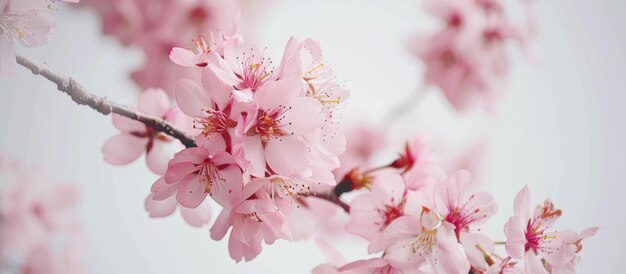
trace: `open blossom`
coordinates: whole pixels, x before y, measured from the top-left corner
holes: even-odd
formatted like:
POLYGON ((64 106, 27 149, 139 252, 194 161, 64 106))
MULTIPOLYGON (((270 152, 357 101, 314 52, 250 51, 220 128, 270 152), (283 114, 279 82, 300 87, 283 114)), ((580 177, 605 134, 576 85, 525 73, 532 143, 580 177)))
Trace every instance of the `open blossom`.
MULTIPOLYGON (((168 152, 168 146, 173 146, 174 149, 183 147, 179 141, 163 133, 156 131, 140 122, 115 114, 113 114, 113 125, 122 132, 112 137, 103 145, 102 150, 105 161, 111 164, 118 165, 123 165, 131 163, 138 158, 145 152, 146 154, 146 162, 150 170, 158 174, 163 174, 171 157, 171 153, 168 152)), ((171 107, 168 97, 163 90, 155 89, 150 89, 140 95, 137 105, 137 110, 142 113, 154 116, 175 124, 180 124, 183 118, 177 108, 171 107)))
POLYGON ((506 250, 510 257, 517 259, 524 260, 525 269, 527 273, 549 273, 541 259, 545 259, 549 264, 557 266, 562 265, 570 261, 576 254, 562 248, 563 240, 575 237, 575 232, 566 230, 557 232, 551 230, 554 223, 562 214, 561 210, 555 208, 550 200, 546 200, 542 205, 538 205, 532 215, 530 211, 530 196, 527 185, 515 196, 514 209, 514 214, 504 226, 504 231, 507 238, 506 245, 506 250))
POLYGON ((233 188, 239 188, 242 183, 242 176, 241 171, 230 154, 224 151, 225 145, 223 139, 217 137, 205 146, 189 148, 183 150, 177 153, 169 163, 164 178, 166 184, 177 185, 178 189, 176 199, 182 206, 190 208, 197 208, 205 199, 209 195, 219 203, 225 205, 230 203, 233 188))
POLYGON ((398 218, 405 215, 405 208, 407 201, 405 186, 403 178, 399 175, 388 172, 384 172, 376 175, 376 176, 370 187, 371 191, 355 198, 351 203, 350 212, 351 220, 346 227, 348 231, 371 241, 370 252, 374 252, 380 249, 384 229, 398 218))
POLYGON ((496 211, 496 205, 491 194, 484 192, 473 193, 469 194, 465 190, 471 179, 471 175, 465 170, 454 172, 439 189, 440 201, 440 211, 443 216, 445 221, 455 226, 455 233, 459 239, 462 233, 470 233, 477 232, 475 227, 487 221, 490 217, 494 215, 496 211))
POLYGON ((428 208, 424 207, 419 217, 411 216, 404 216, 397 219, 390 224, 384 232, 383 238, 387 240, 393 240, 394 243, 385 250, 385 258, 389 260, 391 265, 402 268, 427 266, 431 267, 438 273, 468 273, 470 266, 468 260, 462 251, 454 235, 454 227, 448 223, 445 223, 440 215, 428 208))
MULTIPOLYGON (((563 240, 563 246, 560 248, 571 254, 575 254, 571 260, 565 262, 561 262, 561 264, 555 265, 552 266, 552 273, 557 274, 576 274, 575 268, 576 264, 580 261, 580 256, 577 255, 582 249, 582 240, 595 235, 599 227, 592 227, 585 230, 579 234, 573 233, 568 233, 567 236, 570 237, 563 240)), ((561 258, 568 258, 572 256, 563 257, 561 258)))
POLYGON ((414 36, 410 42, 409 48, 420 59, 424 62, 426 69, 424 78, 427 83, 440 87, 446 97, 453 107, 459 110, 465 109, 476 101, 481 101, 488 111, 492 111, 494 99, 503 91, 508 73, 509 57, 506 50, 506 45, 511 42, 516 42, 524 46, 530 35, 526 24, 515 24, 508 19, 503 8, 498 1, 469 1, 447 0, 445 1, 428 1, 426 6, 428 11, 441 19, 444 23, 443 29, 434 35, 426 36, 421 34, 414 36))

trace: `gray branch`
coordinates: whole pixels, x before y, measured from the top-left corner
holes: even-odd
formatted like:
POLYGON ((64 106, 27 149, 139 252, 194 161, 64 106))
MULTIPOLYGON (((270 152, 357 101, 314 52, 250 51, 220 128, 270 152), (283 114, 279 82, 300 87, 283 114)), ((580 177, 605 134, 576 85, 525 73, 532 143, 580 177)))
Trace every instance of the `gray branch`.
POLYGON ((104 97, 97 96, 89 92, 73 79, 55 72, 43 66, 37 64, 18 54, 17 57, 17 63, 30 70, 33 74, 42 76, 49 80, 57 85, 57 89, 67 94, 76 104, 88 106, 104 115, 108 115, 112 112, 128 118, 141 122, 156 131, 164 133, 179 140, 187 147, 195 147, 196 145, 193 138, 189 136, 182 130, 175 127, 170 123, 160 118, 138 112, 118 103, 112 101, 104 97))

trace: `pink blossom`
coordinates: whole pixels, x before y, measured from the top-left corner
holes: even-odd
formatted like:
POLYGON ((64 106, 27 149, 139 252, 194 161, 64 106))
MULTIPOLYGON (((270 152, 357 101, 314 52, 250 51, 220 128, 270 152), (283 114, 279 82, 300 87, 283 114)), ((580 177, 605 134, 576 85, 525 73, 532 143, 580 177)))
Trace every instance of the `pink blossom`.
POLYGON ((572 257, 572 259, 563 263, 559 264, 554 264, 552 267, 552 274, 572 274, 576 273, 575 267, 581 259, 578 254, 582 249, 582 240, 590 237, 594 236, 599 228, 597 227, 593 227, 586 229, 575 237, 573 233, 568 233, 569 238, 564 239, 563 242, 562 250, 567 250, 566 252, 577 254, 572 257))
MULTIPOLYGON (((162 133, 156 131, 140 122, 115 114, 113 114, 113 125, 122 132, 112 137, 103 145, 102 150, 105 161, 114 165, 124 165, 132 162, 146 151, 146 162, 150 170, 158 174, 164 173, 171 155, 168 151, 168 146, 172 146, 179 149, 183 147, 180 142, 162 133)), ((182 116, 177 108, 170 107, 170 103, 168 98, 164 91, 157 89, 151 89, 141 94, 138 100, 137 111, 160 118, 175 124, 181 124, 182 116)))
POLYGON ((560 265, 571 260, 576 254, 561 248, 564 240, 575 237, 575 232, 571 231, 562 231, 556 232, 550 231, 554 223, 562 214, 561 210, 556 209, 550 200, 546 200, 542 205, 538 205, 532 215, 530 215, 530 194, 526 185, 515 197, 514 208, 514 214, 504 226, 504 231, 507 238, 505 247, 508 254, 515 259, 523 259, 527 273, 549 273, 540 259, 544 258, 549 264, 560 265))
POLYGON ((22 46, 29 48, 41 46, 47 43, 52 29, 56 25, 50 14, 45 1, 37 0, 0 0, 0 77, 5 78, 10 78, 14 73, 16 61, 16 54, 14 45, 17 40, 22 46))
POLYGON ((393 240, 395 243, 385 250, 386 258, 390 262, 392 266, 405 268, 412 267, 431 266, 437 273, 467 273, 470 268, 469 262, 458 244, 454 235, 454 227, 448 223, 444 222, 441 216, 428 208, 424 207, 421 213, 420 217, 408 216, 404 216, 397 219, 390 224, 384 232, 383 238, 389 240, 393 240))
POLYGON ((205 67, 208 65, 210 53, 215 52, 222 57, 224 56, 224 49, 229 40, 238 40, 234 43, 242 43, 242 37, 233 33, 229 34, 225 34, 209 32, 209 36, 202 35, 197 38, 192 39, 192 44, 190 49, 175 47, 171 51, 169 56, 172 62, 182 66, 193 67, 205 67))
MULTIPOLYGON (((202 146, 185 149, 175 154, 173 159, 169 162, 167 170, 164 176, 164 181, 168 184, 178 186, 178 192, 175 199, 183 206, 190 208, 197 208, 205 199, 209 195, 223 206, 230 203, 233 189, 241 187, 242 181, 242 176, 241 171, 230 154, 224 151, 225 147, 224 140, 219 137, 215 137, 204 147, 202 146)), ((167 193, 172 190, 166 188, 167 193)))
POLYGON ((406 202, 406 195, 404 182, 403 178, 399 175, 387 172, 378 173, 370 186, 371 192, 361 195, 352 200, 350 210, 351 220, 345 228, 350 232, 372 241, 372 246, 370 246, 370 252, 374 251, 380 243, 383 231, 394 220, 404 215, 404 209, 406 202))
POLYGON ((439 189, 440 201, 438 209, 443 216, 444 220, 454 226, 455 233, 460 240, 462 233, 472 233, 477 232, 476 227, 482 224, 495 214, 497 207, 491 194, 485 192, 471 193, 466 193, 466 186, 471 182, 471 175, 465 170, 454 172, 439 189))

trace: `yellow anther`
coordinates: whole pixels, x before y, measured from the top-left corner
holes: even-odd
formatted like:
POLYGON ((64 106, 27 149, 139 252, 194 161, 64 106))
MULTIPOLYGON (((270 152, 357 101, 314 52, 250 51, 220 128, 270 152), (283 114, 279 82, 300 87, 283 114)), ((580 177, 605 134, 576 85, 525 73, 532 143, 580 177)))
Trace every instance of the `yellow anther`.
POLYGON ((311 73, 320 68, 324 66, 324 64, 322 63, 319 64, 314 66, 307 71, 307 73, 311 73))

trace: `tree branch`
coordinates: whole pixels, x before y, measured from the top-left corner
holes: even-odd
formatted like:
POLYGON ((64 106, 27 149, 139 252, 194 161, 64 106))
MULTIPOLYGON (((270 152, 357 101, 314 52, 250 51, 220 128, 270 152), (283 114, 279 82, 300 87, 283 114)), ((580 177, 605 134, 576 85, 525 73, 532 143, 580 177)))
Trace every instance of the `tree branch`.
POLYGON ((160 118, 138 112, 118 103, 111 101, 105 97, 97 96, 89 92, 73 79, 55 72, 43 66, 37 64, 18 54, 17 56, 17 63, 30 70, 33 74, 42 76, 49 80, 57 85, 57 89, 69 95, 74 102, 80 105, 84 105, 88 106, 104 115, 108 115, 112 112, 128 118, 141 122, 156 131, 164 133, 179 140, 187 147, 195 147, 196 145, 193 138, 189 136, 183 131, 175 127, 170 123, 160 118))

